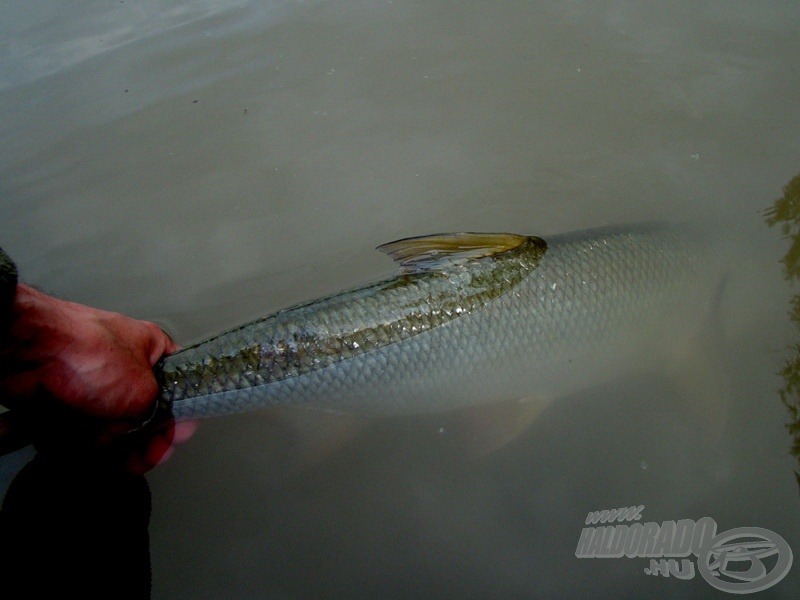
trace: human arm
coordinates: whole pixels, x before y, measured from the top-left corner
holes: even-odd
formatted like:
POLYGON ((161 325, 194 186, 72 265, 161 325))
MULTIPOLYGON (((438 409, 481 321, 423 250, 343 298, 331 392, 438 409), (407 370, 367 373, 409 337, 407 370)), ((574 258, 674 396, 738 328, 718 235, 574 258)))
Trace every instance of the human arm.
MULTIPOLYGON (((48 420, 56 425, 48 428, 45 436, 66 438, 90 435, 98 440, 109 441, 143 424, 152 413, 158 388, 152 368, 162 356, 175 351, 177 347, 170 337, 155 324, 53 297, 16 280, 16 269, 3 268, 0 297, 9 297, 8 286, 13 285, 10 304, 0 308, 9 312, 0 314, 4 324, 0 339, 0 402, 27 418, 31 427, 41 426, 48 420), (70 421, 69 431, 53 431, 61 428, 65 415, 70 421)), ((173 423, 163 423, 140 449, 146 463, 152 466, 167 453, 175 435, 173 423)), ((0 251, 0 259, 6 267, 14 264, 0 251)))

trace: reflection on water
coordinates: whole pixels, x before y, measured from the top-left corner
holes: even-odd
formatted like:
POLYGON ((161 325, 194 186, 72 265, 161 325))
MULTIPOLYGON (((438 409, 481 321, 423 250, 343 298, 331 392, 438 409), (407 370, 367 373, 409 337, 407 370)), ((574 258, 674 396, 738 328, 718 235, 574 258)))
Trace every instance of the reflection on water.
MULTIPOLYGON (((789 239, 791 244, 782 261, 785 279, 794 282, 800 279, 800 173, 784 187, 782 197, 776 200, 773 206, 766 211, 766 221, 770 227, 779 225, 783 237, 789 239)), ((781 400, 790 412, 791 421, 786 426, 793 438, 792 453, 799 461, 795 473, 800 486, 800 343, 796 342, 790 346, 791 356, 786 361, 780 373, 784 380, 784 385, 779 391, 781 400)), ((796 333, 800 333, 800 292, 792 298, 791 304, 790 317, 795 327, 796 333)))

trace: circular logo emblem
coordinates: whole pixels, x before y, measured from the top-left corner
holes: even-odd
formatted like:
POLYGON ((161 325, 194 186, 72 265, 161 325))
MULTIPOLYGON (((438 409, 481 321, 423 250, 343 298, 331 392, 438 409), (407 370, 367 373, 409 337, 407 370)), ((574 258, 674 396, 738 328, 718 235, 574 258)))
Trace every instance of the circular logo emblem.
POLYGON ((752 527, 741 527, 722 532, 710 540, 708 547, 699 550, 697 566, 701 575, 711 586, 726 592, 740 594, 757 592, 768 588, 780 581, 790 569, 793 558, 789 545, 781 536, 767 529, 752 527), (777 554, 777 559, 770 558, 777 554))

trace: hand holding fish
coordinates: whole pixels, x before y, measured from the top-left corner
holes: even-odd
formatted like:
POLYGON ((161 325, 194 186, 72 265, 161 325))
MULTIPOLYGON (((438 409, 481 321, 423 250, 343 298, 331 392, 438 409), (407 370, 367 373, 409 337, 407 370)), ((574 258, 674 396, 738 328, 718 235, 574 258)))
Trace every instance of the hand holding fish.
MULTIPOLYGON (((176 343, 155 324, 52 297, 20 282, 16 290, 7 340, 0 347, 0 397, 5 405, 21 413, 36 414, 38 422, 43 414, 91 416, 99 442, 111 440, 144 422, 152 411, 158 387, 152 368, 161 357, 177 350, 176 343)), ((136 470, 147 470, 162 460, 170 449, 175 432, 173 423, 164 423, 135 453, 136 470)))

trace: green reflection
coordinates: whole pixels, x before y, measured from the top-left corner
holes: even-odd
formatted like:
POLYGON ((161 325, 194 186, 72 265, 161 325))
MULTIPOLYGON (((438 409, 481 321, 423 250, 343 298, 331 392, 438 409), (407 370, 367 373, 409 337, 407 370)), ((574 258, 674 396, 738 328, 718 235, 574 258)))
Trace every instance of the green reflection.
MULTIPOLYGON (((784 188, 782 197, 776 200, 773 206, 765 211, 766 221, 770 227, 780 225, 782 235, 791 241, 791 246, 781 261, 784 267, 784 274, 788 281, 800 280, 800 174, 792 179, 784 188)), ((795 468, 795 475, 800 486, 800 342, 790 346, 791 353, 780 372, 784 380, 784 386, 779 390, 780 398, 790 412, 791 421, 786 425, 792 437, 792 454, 798 459, 798 464, 795 468)), ((800 334, 800 294, 795 294, 791 301, 790 319, 800 334)))

